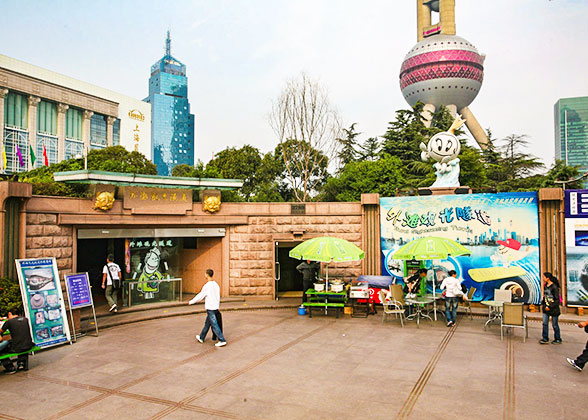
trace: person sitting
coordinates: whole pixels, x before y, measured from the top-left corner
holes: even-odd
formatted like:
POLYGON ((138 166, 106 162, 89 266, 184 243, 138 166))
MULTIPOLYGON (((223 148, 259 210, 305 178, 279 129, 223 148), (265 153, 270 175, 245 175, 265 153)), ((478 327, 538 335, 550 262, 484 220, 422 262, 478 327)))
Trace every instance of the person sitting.
MULTIPOLYGON (((9 331, 11 339, 0 342, 0 355, 4 354, 25 352, 31 349, 34 345, 30 332, 30 327, 28 319, 23 316, 19 307, 13 307, 7 312, 8 320, 6 320, 0 329, 0 334, 9 331)), ((6 373, 14 373, 18 370, 28 370, 27 358, 21 358, 17 363, 17 370, 10 358, 3 358, 1 361, 6 373)))
POLYGON ((420 292, 420 286, 422 279, 427 276, 427 269, 421 268, 411 276, 404 280, 405 285, 404 286, 404 291, 405 295, 413 294, 415 295, 420 292))

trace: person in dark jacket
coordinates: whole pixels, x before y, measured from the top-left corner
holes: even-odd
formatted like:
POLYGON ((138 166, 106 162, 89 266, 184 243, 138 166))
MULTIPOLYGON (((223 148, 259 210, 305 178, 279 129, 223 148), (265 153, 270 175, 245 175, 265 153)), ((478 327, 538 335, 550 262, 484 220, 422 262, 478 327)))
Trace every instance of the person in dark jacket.
POLYGON ((314 282, 317 277, 319 269, 319 264, 308 260, 305 262, 303 262, 295 268, 302 274, 303 278, 303 289, 302 302, 305 302, 307 298, 306 293, 308 289, 312 288, 314 282))
POLYGON ((427 269, 421 268, 415 273, 411 276, 404 280, 405 285, 403 290, 405 294, 418 294, 420 291, 420 285, 423 278, 427 276, 427 269))
MULTIPOLYGON (((9 330, 11 339, 7 341, 0 342, 0 354, 9 353, 18 353, 30 350, 34 345, 30 332, 30 327, 28 319, 22 316, 20 309, 15 307, 8 310, 8 320, 4 322, 4 323, 0 329, 0 334, 9 330)), ((6 373, 16 373, 12 360, 9 358, 4 358, 1 361, 6 373)), ((19 362, 18 370, 26 370, 27 368, 24 363, 19 362)))
MULTIPOLYGON (((582 354, 578 356, 575 360, 570 358, 567 358, 568 363, 578 371, 582 371, 585 365, 588 361, 588 341, 582 354)), ((586 321, 578 322, 577 326, 584 329, 587 334, 588 332, 588 320, 584 320, 586 321)))
POLYGON ((549 272, 544 272, 543 275, 544 290, 542 303, 543 315, 543 322, 542 339, 538 342, 541 344, 549 344, 549 339, 548 335, 549 327, 549 317, 552 317, 552 324, 554 332, 554 339, 551 344, 558 344, 562 343, 558 321, 560 313, 559 300, 559 283, 556 277, 549 272))

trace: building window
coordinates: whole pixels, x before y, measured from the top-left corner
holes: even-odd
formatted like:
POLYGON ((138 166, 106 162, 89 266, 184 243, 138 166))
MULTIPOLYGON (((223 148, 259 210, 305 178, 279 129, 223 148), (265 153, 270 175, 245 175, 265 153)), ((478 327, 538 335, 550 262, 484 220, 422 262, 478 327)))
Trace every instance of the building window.
POLYGON ((106 117, 102 115, 98 114, 94 114, 91 118, 90 123, 90 143, 92 149, 99 149, 107 147, 107 126, 106 117))
POLYGON ((73 108, 69 108, 66 113, 66 138, 77 140, 82 140, 83 115, 81 110, 73 108))
POLYGON ((113 145, 120 145, 120 119, 116 119, 113 125, 113 145))
POLYGON ((57 117, 58 119, 57 104, 50 102, 42 101, 39 102, 37 112, 37 132, 41 134, 46 134, 54 136, 58 135, 57 134, 57 117))
POLYGON ((45 146, 45 150, 47 154, 47 158, 49 165, 57 163, 58 155, 58 138, 55 136, 51 136, 44 134, 39 134, 37 137, 37 146, 35 167, 38 168, 44 166, 43 146, 45 146))
POLYGON ((82 141, 75 139, 69 138, 65 138, 65 160, 76 158, 83 155, 84 145, 82 141))
POLYGON ((26 171, 28 166, 29 153, 28 138, 28 132, 20 129, 6 127, 5 130, 4 146, 5 148, 7 161, 5 171, 7 173, 14 173, 26 171), (22 166, 21 161, 18 155, 19 151, 22 158, 22 166))
POLYGON ((28 126, 28 101, 26 96, 18 93, 10 92, 5 99, 5 126, 19 129, 26 130, 28 126))

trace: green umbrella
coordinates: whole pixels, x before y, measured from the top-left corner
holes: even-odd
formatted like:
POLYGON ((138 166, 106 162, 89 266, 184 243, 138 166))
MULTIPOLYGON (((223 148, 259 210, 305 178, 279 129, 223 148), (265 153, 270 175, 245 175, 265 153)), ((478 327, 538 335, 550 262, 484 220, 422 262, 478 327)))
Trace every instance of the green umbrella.
POLYGON ((449 256, 457 256, 470 255, 472 252, 457 242, 446 238, 430 236, 432 237, 425 237, 414 240, 406 244, 393 253, 392 259, 410 260, 414 259, 419 260, 446 259, 449 256))
MULTIPOLYGON (((472 254, 469 250, 457 242, 446 238, 430 236, 416 239, 404 245, 391 255, 393 259, 408 260, 423 260, 446 259, 450 256, 462 256, 472 254)), ((436 300, 433 301, 435 321, 437 319, 437 313, 436 300)), ((436 287, 435 283, 436 277, 434 273, 433 292, 433 297, 435 300, 435 291, 436 287)))
POLYGON ((332 237, 316 237, 301 243, 292 249, 289 253, 290 257, 298 259, 316 261, 328 263, 333 262, 355 261, 363 259, 366 254, 359 247, 343 239, 332 237))
MULTIPOLYGON (((292 249, 289 253, 290 257, 298 259, 322 262, 328 263, 333 262, 338 262, 357 261, 363 259, 366 254, 359 247, 343 239, 332 237, 318 237, 307 240, 301 243, 292 249)), ((328 289, 328 264, 326 270, 326 289, 328 289)))

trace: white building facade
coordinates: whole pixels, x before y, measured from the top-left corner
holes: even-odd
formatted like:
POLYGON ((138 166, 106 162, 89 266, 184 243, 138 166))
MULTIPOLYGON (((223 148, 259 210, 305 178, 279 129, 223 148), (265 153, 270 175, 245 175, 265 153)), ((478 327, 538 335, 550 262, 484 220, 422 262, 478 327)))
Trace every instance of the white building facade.
POLYGON ((3 173, 20 172, 43 166, 45 153, 49 164, 84 155, 87 151, 119 144, 129 151, 137 151, 152 160, 151 137, 151 104, 36 66, 0 54, 0 165, 3 173), (33 164, 32 153, 37 158, 33 164), (4 165, 4 153, 7 159, 4 165))

